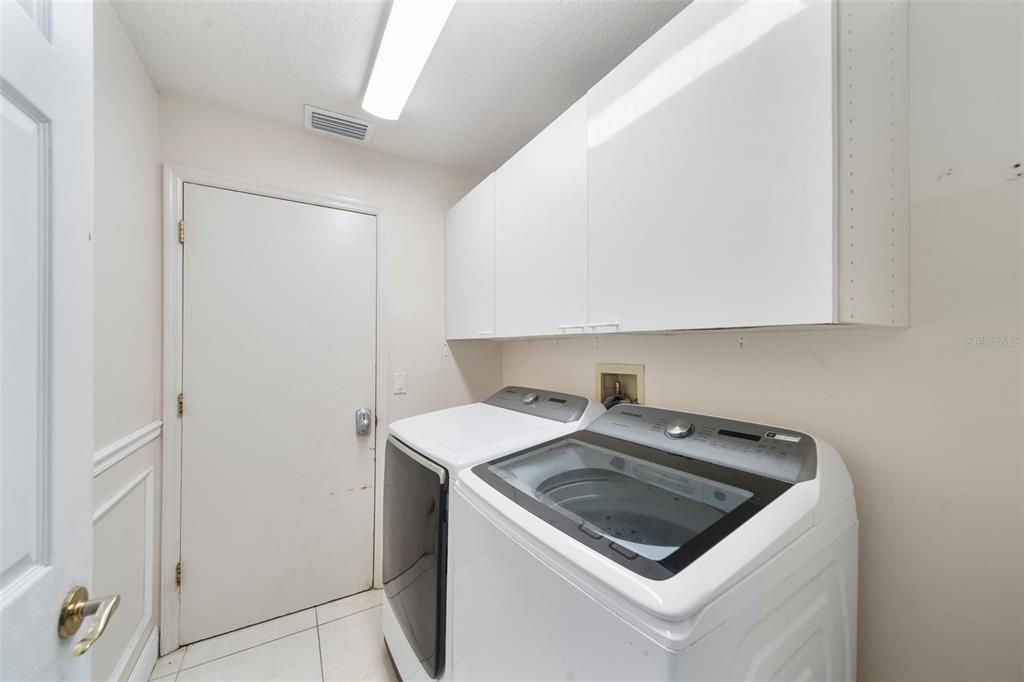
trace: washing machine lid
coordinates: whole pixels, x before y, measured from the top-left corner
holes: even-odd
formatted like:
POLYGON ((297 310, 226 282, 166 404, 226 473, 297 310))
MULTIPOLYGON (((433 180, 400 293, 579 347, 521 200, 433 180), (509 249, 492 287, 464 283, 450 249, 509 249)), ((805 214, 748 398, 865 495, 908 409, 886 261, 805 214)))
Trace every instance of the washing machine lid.
POLYGON ((814 475, 814 439, 784 440, 785 446, 756 445, 767 434, 777 435, 780 431, 740 423, 633 406, 618 406, 582 431, 475 466, 471 472, 505 497, 569 537, 644 578, 661 581, 676 575, 798 482, 814 475))
POLYGON ((465 405, 424 414, 394 422, 389 427, 390 434, 410 447, 452 471, 529 447, 575 431, 585 425, 595 412, 594 403, 583 397, 523 387, 506 387, 483 402, 465 405))

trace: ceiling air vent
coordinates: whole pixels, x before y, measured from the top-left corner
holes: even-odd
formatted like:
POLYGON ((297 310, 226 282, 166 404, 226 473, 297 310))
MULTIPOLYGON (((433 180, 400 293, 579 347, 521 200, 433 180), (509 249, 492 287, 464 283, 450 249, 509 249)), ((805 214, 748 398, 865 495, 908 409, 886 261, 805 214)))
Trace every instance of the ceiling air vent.
POLYGON ((372 124, 364 120, 323 109, 305 105, 305 128, 314 132, 344 139, 350 141, 365 144, 369 141, 373 128, 372 124))

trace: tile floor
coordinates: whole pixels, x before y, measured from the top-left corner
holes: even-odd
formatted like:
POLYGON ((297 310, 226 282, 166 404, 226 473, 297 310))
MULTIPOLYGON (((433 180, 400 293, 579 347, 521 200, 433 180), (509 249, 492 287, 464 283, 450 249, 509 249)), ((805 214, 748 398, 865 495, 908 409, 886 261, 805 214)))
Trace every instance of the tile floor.
POLYGON ((217 680, 250 681, 306 681, 321 682, 349 680, 396 682, 396 677, 385 650, 381 630, 381 591, 372 590, 186 646, 158 660, 150 678, 162 682, 203 682, 217 680))

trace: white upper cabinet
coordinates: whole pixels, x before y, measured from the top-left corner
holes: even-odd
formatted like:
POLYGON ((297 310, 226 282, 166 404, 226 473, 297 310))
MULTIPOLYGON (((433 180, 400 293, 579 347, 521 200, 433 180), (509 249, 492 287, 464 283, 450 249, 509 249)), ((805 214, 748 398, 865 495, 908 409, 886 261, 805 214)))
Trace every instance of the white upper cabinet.
POLYGON ((587 126, 586 102, 582 100, 571 107, 495 172, 495 333, 502 337, 536 336, 563 333, 583 333, 587 319, 587 126))
POLYGON ((745 4, 694 2, 587 93, 589 120, 591 315, 624 331, 821 323, 832 322, 832 246, 833 196, 831 14, 828 3, 767 2, 745 4), (628 283, 612 273, 629 273, 628 283))
POLYGON ((449 218, 449 338, 528 337, 565 333, 629 332, 831 324, 902 326, 908 324, 907 0, 754 0, 746 2, 694 0, 551 125, 451 211, 449 218), (477 217, 489 200, 494 213, 477 217))
POLYGON ((905 89, 905 6, 900 3, 788 1, 725 3, 696 0, 588 92, 589 238, 589 313, 593 331, 634 331, 836 323, 905 324, 905 89))
POLYGON ((448 339, 468 339, 494 337, 494 174, 488 177, 448 211, 446 229, 446 330, 448 339))

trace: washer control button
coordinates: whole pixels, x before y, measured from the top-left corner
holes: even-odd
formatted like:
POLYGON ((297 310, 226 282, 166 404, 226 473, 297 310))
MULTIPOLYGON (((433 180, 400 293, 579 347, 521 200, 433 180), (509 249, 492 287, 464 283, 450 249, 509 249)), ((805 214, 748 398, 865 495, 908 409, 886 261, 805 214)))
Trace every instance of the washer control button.
POLYGON ((665 430, 665 435, 670 438, 677 439, 685 438, 693 433, 694 429, 693 425, 688 421, 684 419, 676 419, 669 423, 665 430))
POLYGON ((528 405, 536 403, 539 397, 537 393, 531 392, 525 395, 522 399, 523 403, 528 405))

